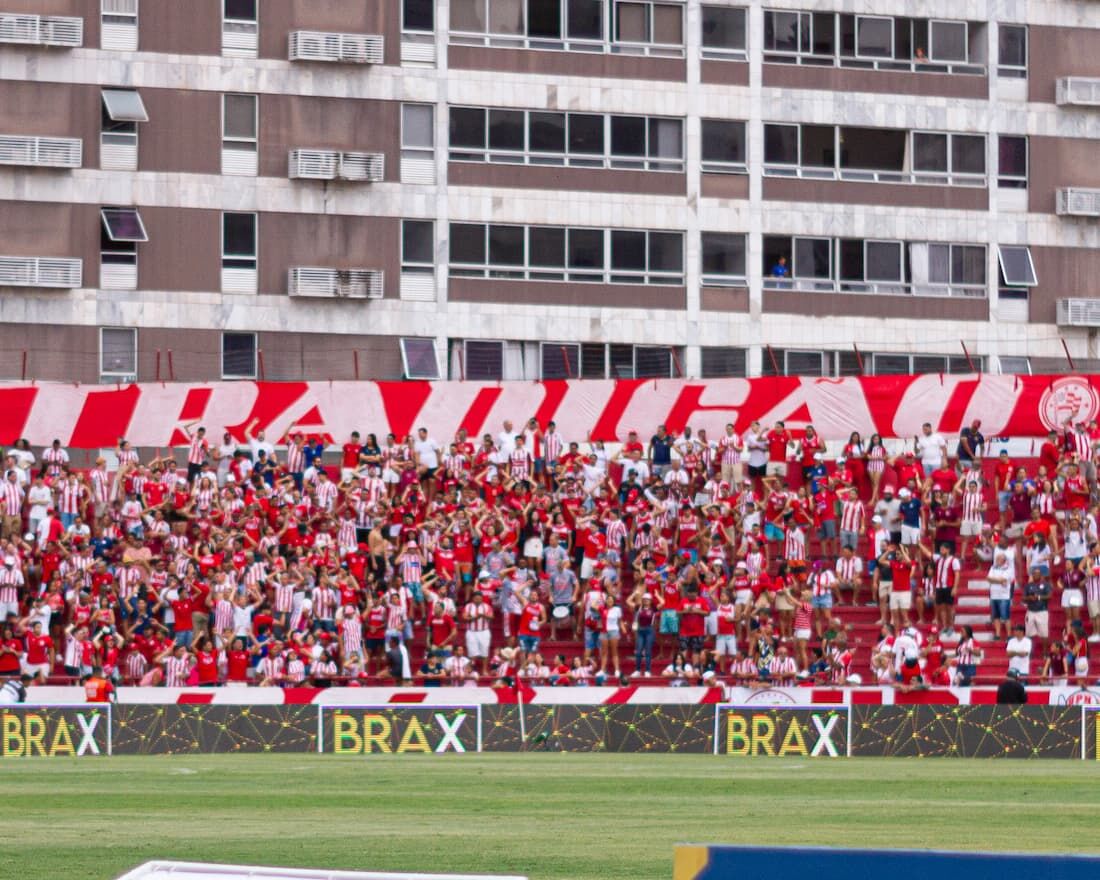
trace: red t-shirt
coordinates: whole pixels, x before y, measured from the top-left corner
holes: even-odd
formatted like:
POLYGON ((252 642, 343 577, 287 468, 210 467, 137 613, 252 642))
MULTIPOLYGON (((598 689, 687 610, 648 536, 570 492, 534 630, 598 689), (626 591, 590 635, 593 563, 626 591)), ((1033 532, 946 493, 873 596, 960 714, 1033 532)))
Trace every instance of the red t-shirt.
POLYGON ((768 432, 767 437, 769 449, 769 457, 771 461, 784 461, 786 457, 787 446, 790 440, 790 434, 787 430, 779 431, 773 429, 768 432))
POLYGON ((192 613, 195 608, 193 601, 189 599, 179 599, 170 603, 174 614, 174 622, 173 627, 175 632, 183 632, 192 630, 192 613))
POLYGON ((19 656, 23 650, 23 645, 20 640, 14 638, 8 639, 0 640, 0 648, 10 648, 15 653, 8 653, 0 654, 0 674, 6 675, 17 674, 20 672, 20 660, 19 656))
POLYGON ((538 637, 540 634, 539 630, 541 610, 541 605, 534 603, 529 603, 522 609, 519 625, 519 634, 524 636, 533 637, 538 637))
POLYGON ((680 637, 703 637, 705 630, 705 620, 708 606, 701 598, 684 599, 681 607, 680 624, 680 637), (690 611, 701 611, 705 613, 687 613, 690 611))
POLYGON ((892 592, 896 592, 903 593, 910 592, 911 588, 912 563, 895 560, 890 563, 892 574, 892 592))
POLYGON ((231 681, 243 681, 247 680, 247 671, 249 667, 250 655, 248 651, 241 651, 231 650, 227 652, 227 679, 231 681))
POLYGON ((197 666, 196 667, 198 680, 200 684, 217 682, 218 678, 217 657, 217 651, 196 651, 197 666))
POLYGON ((341 463, 343 468, 358 468, 361 446, 356 443, 345 443, 342 447, 342 456, 341 463))
POLYGON ((430 618, 431 640, 433 645, 441 645, 455 629, 455 624, 454 619, 449 615, 446 614, 442 615, 434 615, 430 618))

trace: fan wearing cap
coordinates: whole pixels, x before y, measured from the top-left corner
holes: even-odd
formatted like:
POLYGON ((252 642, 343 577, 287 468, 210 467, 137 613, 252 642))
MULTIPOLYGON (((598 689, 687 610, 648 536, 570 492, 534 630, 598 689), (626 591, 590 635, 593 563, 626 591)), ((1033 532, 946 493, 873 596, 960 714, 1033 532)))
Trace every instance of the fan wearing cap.
POLYGON ((925 526, 925 508, 918 494, 906 487, 902 487, 898 492, 899 505, 898 509, 901 520, 901 545, 908 547, 914 547, 919 545, 925 526))

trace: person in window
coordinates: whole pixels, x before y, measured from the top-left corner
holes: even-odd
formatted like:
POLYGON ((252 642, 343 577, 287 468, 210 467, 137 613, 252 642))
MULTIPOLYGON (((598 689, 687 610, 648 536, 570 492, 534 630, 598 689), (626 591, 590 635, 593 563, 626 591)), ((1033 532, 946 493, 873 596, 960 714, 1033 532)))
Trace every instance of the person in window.
POLYGON ((914 55, 914 62, 919 65, 923 64, 927 64, 929 60, 923 47, 916 47, 914 55))
MULTIPOLYGON (((774 279, 790 279, 790 269, 785 256, 781 255, 777 259, 775 263, 772 267, 769 274, 774 279)), ((774 287, 785 289, 792 286, 789 282, 785 281, 781 283, 772 282, 774 287)))

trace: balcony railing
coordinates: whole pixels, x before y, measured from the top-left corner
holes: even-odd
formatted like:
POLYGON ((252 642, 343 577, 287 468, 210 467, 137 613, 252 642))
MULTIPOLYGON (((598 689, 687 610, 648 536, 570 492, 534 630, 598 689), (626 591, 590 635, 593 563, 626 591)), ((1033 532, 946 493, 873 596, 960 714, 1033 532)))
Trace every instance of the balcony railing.
POLYGON ((55 47, 81 47, 83 42, 83 19, 78 17, 48 16, 33 15, 18 13, 0 12, 0 43, 6 43, 55 47))
POLYGON ((384 274, 382 270, 372 269, 363 269, 341 270, 329 268, 307 267, 294 267, 288 271, 288 293, 292 296, 363 299, 382 299, 384 290, 384 274))
POLYGON ((913 283, 897 282, 836 280, 820 278, 780 278, 766 277, 763 281, 764 290, 790 290, 803 292, 848 293, 899 296, 982 299, 987 297, 986 285, 913 283))
POLYGON ((62 138, 16 135, 0 135, 0 164, 52 168, 79 168, 82 163, 82 140, 78 138, 62 138))
POLYGON ((1056 89, 1056 102, 1060 105, 1093 106, 1100 106, 1100 78, 1066 77, 1057 80, 1056 89))
POLYGON ((15 256, 0 256, 0 287, 7 286, 45 288, 80 288, 82 281, 82 260, 78 258, 35 257, 15 256))
POLYGON ((305 149, 291 151, 289 155, 288 177, 296 179, 341 180, 364 182, 378 182, 384 180, 384 154, 376 153, 305 149))
POLYGON ((764 165, 764 176, 820 180, 840 180, 844 181, 945 186, 956 186, 984 188, 987 184, 987 179, 985 174, 929 171, 900 171, 802 166, 768 163, 764 165))
POLYGON ((294 31, 289 34, 289 60, 366 64, 381 64, 384 60, 384 38, 380 35, 306 31, 294 31))
POLYGON ((595 39, 556 39, 518 35, 475 33, 462 33, 451 31, 449 40, 452 45, 460 45, 499 48, 517 48, 535 50, 577 52, 592 54, 617 54, 654 57, 683 58, 685 53, 683 45, 647 43, 635 43, 620 41, 611 42, 595 39))
POLYGON ((834 67, 869 70, 936 74, 967 75, 986 75, 986 69, 984 65, 965 62, 945 62, 879 58, 866 58, 781 50, 765 50, 763 61, 767 63, 821 67, 834 67))
POLYGON ((1093 189, 1070 187, 1057 190, 1057 211, 1058 215, 1089 217, 1100 217, 1100 189, 1093 189))

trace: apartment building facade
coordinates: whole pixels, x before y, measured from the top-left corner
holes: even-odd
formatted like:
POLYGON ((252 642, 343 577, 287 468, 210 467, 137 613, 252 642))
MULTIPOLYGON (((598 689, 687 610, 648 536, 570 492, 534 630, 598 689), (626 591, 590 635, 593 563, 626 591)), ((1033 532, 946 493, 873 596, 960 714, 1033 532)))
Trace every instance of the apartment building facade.
POLYGON ((0 379, 98 381, 369 378, 533 379, 1050 370, 1100 359, 1100 230, 1100 3, 1081 0, 139 0, 0 0, 0 379))

